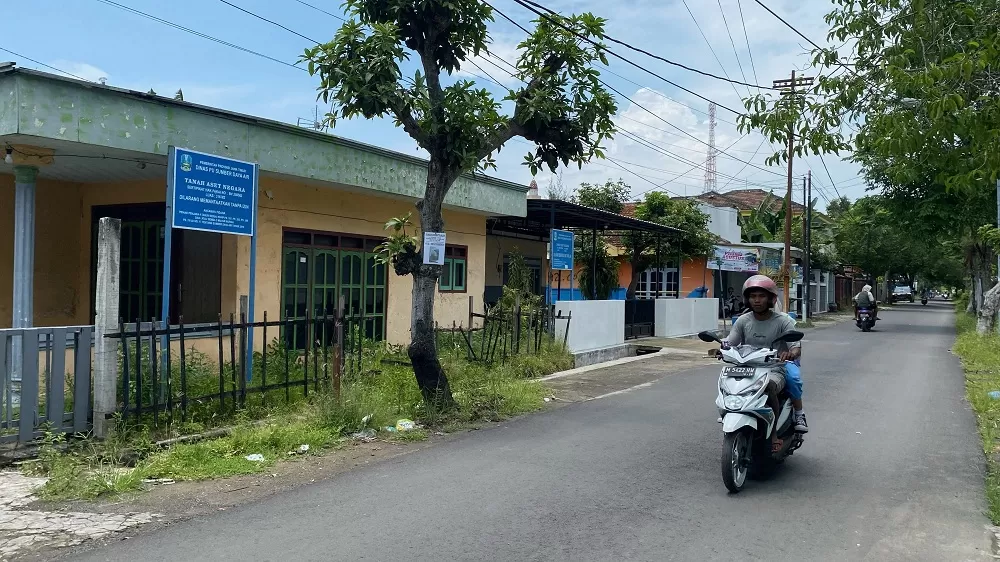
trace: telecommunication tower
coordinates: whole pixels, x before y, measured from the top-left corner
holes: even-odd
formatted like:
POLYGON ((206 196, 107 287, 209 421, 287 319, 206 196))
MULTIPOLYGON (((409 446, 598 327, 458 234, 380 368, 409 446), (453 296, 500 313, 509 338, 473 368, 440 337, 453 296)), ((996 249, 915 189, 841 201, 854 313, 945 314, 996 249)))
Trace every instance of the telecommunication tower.
POLYGON ((717 190, 717 165, 716 163, 718 151, 716 147, 715 131, 716 127, 716 117, 717 107, 715 103, 709 103, 709 128, 708 153, 706 161, 705 172, 704 192, 711 192, 717 190))

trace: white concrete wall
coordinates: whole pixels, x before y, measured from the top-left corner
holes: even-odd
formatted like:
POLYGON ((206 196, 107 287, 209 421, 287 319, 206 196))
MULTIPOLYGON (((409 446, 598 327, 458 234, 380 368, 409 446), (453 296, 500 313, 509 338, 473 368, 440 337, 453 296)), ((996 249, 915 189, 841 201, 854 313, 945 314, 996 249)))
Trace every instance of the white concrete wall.
POLYGON ((657 299, 655 306, 655 317, 654 336, 659 337, 680 337, 694 335, 702 331, 714 331, 718 329, 718 314, 719 304, 718 299, 710 298, 706 299, 657 299))
POLYGON ((742 241, 741 228, 738 223, 739 210, 729 207, 716 207, 699 202, 698 206, 701 211, 709 216, 708 230, 726 240, 733 243, 738 243, 742 241))
MULTIPOLYGON (((595 350, 624 344, 625 300, 599 300, 597 301, 559 301, 555 305, 556 312, 561 311, 563 316, 572 314, 567 341, 568 350, 573 353, 595 350)), ((566 321, 558 320, 556 324, 556 340, 561 340, 566 332, 566 321)))

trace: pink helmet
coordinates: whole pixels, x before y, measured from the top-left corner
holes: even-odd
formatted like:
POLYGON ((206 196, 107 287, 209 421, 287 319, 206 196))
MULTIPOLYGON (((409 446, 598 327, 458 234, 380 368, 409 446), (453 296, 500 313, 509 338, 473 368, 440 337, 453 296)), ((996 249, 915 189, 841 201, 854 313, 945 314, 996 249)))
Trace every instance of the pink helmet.
POLYGON ((743 290, 742 292, 745 300, 749 300, 749 292, 753 289, 761 289, 769 293, 774 297, 774 301, 772 301, 772 307, 778 296, 778 288, 776 284, 772 279, 765 275, 754 275, 747 279, 743 286, 743 290))

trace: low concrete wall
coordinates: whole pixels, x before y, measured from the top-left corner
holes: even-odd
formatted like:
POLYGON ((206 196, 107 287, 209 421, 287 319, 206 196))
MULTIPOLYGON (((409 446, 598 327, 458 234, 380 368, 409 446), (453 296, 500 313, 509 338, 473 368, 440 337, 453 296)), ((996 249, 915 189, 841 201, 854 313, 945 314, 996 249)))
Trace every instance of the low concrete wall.
MULTIPOLYGON (((590 351, 624 345, 625 301, 599 300, 597 301, 560 301, 555 304, 556 312, 561 311, 563 315, 572 315, 566 340, 568 350, 574 354, 585 351, 590 351)), ((556 329, 558 341, 566 335, 566 322, 558 320, 556 329)))
POLYGON ((714 331, 718 329, 718 318, 719 300, 714 298, 686 299, 657 299, 655 306, 655 319, 654 336, 659 337, 680 337, 693 335, 703 331, 714 331))

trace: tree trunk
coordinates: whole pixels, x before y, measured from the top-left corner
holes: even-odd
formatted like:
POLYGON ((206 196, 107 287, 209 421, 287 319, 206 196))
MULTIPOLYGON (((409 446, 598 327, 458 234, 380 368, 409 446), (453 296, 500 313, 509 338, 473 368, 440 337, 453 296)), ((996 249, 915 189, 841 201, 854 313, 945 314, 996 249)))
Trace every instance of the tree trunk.
POLYGON ((994 333, 996 326, 997 314, 1000 307, 1000 282, 999 282, 985 293, 983 303, 979 310, 977 320, 977 333, 981 335, 986 335, 994 333))
MULTIPOLYGON (((420 265, 413 272, 411 324, 411 342, 407 350, 418 386, 425 401, 438 409, 449 409, 455 406, 449 383, 438 358, 435 342, 434 321, 434 304, 436 293, 437 280, 441 272, 441 266, 423 264, 421 256, 420 265)), ((442 203, 451 179, 446 171, 433 158, 428 167, 428 177, 424 199, 418 202, 421 232, 444 232, 444 223, 442 215, 442 203)))

